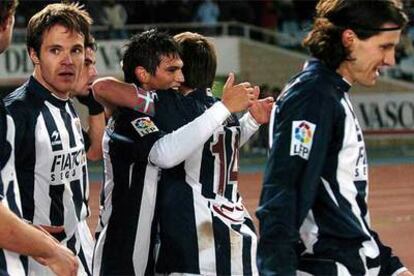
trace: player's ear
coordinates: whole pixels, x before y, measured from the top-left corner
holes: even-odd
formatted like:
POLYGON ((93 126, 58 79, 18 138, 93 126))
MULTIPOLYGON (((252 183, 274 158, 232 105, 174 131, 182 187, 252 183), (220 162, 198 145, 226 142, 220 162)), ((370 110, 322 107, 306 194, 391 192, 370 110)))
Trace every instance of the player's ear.
POLYGON ((38 55, 34 49, 32 48, 29 49, 29 54, 30 58, 35 65, 40 63, 38 55))
POLYGON ((353 44, 356 38, 356 35, 354 31, 350 29, 347 29, 343 31, 342 36, 342 44, 343 44, 345 48, 350 48, 353 44))
POLYGON ((135 75, 139 82, 143 84, 148 82, 150 75, 150 74, 145 68, 141 66, 137 66, 135 69, 135 75))

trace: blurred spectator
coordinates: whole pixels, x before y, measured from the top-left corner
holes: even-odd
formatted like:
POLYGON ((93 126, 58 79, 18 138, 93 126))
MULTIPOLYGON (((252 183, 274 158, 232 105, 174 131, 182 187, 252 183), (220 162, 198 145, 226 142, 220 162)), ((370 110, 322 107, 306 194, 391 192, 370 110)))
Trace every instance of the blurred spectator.
POLYGON ((273 30, 276 30, 278 21, 277 11, 273 1, 269 0, 265 1, 263 1, 263 4, 261 12, 261 18, 260 23, 262 27, 273 30))
POLYGON ((194 21, 200 22, 207 25, 213 25, 217 23, 219 18, 220 12, 218 5, 216 4, 214 0, 204 0, 204 2, 200 4, 197 10, 196 14, 194 18, 194 21))
POLYGON ((217 4, 214 0, 204 0, 204 2, 199 5, 196 14, 193 20, 202 23, 206 26, 202 32, 205 35, 213 35, 216 33, 215 26, 217 24, 219 15, 220 15, 220 10, 217 4))
POLYGON ((102 0, 102 7, 101 16, 99 22, 103 25, 108 27, 110 34, 110 38, 115 39, 122 39, 127 38, 127 34, 124 29, 128 16, 126 10, 122 4, 118 3, 114 0, 102 0))

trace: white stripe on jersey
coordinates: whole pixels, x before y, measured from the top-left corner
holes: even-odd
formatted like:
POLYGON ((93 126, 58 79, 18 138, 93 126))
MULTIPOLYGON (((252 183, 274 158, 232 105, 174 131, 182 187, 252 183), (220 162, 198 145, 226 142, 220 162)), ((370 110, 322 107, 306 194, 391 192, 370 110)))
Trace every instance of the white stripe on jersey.
POLYGON ((271 149, 273 144, 273 140, 274 126, 274 118, 276 113, 276 109, 277 107, 276 103, 274 103, 272 108, 271 115, 269 123, 268 137, 268 141, 269 145, 268 144, 269 149, 271 149))
POLYGON ((313 248, 314 244, 318 241, 318 236, 319 228, 315 221, 312 209, 310 209, 305 219, 300 228, 300 234, 306 248, 305 252, 308 253, 313 254, 314 252, 313 248))
POLYGON ((96 240, 93 257, 93 265, 92 272, 94 276, 98 276, 102 273, 100 272, 102 265, 102 258, 104 246, 104 242, 106 238, 107 227, 105 225, 99 232, 99 236, 97 240, 96 240))
POLYGON ((11 150, 9 158, 6 163, 4 167, 1 171, 1 177, 3 181, 3 189, 2 193, 4 197, 2 202, 7 202, 7 208, 10 199, 8 199, 6 193, 9 187, 8 186, 11 180, 14 184, 13 188, 14 192, 14 200, 17 206, 19 212, 22 214, 22 208, 21 204, 20 191, 18 186, 17 177, 15 169, 15 159, 14 146, 15 130, 15 126, 12 118, 10 115, 6 115, 7 123, 7 132, 6 138, 8 142, 9 142, 11 146, 11 150))
MULTIPOLYGON (((22 212, 20 196, 16 175, 15 168, 14 143, 15 131, 15 127, 12 117, 6 114, 7 125, 6 140, 12 145, 10 155, 4 167, 1 171, 1 177, 3 184, 3 191, 1 191, 4 196, 0 203, 4 205, 6 208, 10 209, 10 200, 14 201, 20 213, 22 212), (7 192, 9 188, 9 184, 11 181, 13 184, 14 198, 7 198, 7 192)), ((7 268, 7 273, 14 276, 26 275, 23 265, 20 258, 20 254, 15 253, 4 249, 0 249, 2 250, 4 255, 7 268)))
MULTIPOLYGON (((356 179, 354 170, 356 167, 355 161, 359 157, 355 156, 360 153, 355 147, 343 147, 338 155, 338 165, 337 178, 340 192, 351 205, 352 211, 354 213, 366 235, 371 237, 371 240, 363 243, 364 254, 362 255, 372 258, 378 257, 380 252, 378 246, 369 231, 366 227, 365 222, 368 224, 370 222, 363 219, 362 213, 356 200, 358 192, 355 185, 349 185, 349 183, 353 183, 356 179)), ((352 107, 347 97, 349 97, 345 92, 345 98, 341 100, 341 104, 343 105, 346 116, 343 143, 349 145, 353 144, 363 148, 365 155, 365 145, 362 136, 362 130, 361 133, 361 141, 357 141, 358 134, 356 128, 360 128, 356 117, 355 119, 352 111, 352 107)), ((358 178, 358 180, 362 180, 367 182, 365 193, 368 194, 368 175, 363 176, 358 178)))
POLYGON ((3 250, 3 251, 7 266, 7 273, 12 276, 15 276, 26 275, 23 265, 20 259, 20 254, 15 253, 7 250, 3 250))
POLYGON ((99 220, 96 231, 98 233, 102 231, 107 224, 112 212, 112 194, 114 182, 113 171, 113 167, 109 152, 109 143, 110 139, 109 135, 105 132, 103 138, 102 145, 103 149, 104 171, 104 180, 103 187, 101 193, 103 193, 103 197, 104 203, 100 202, 101 205, 100 208, 99 220))
POLYGON ((337 200, 333 192, 329 183, 328 182, 328 181, 321 177, 321 180, 325 188, 325 189, 335 204, 339 207, 338 201, 337 200))
POLYGON ((157 191, 157 185, 159 173, 159 169, 149 163, 148 164, 145 170, 144 184, 144 188, 142 194, 139 217, 137 224, 137 230, 135 240, 133 256, 134 271, 136 275, 144 275, 146 269, 148 258, 148 253, 150 248, 151 234, 151 230, 155 207, 157 191))
POLYGON ((213 275, 216 267, 216 258, 213 223, 211 211, 208 207, 208 202, 201 194, 197 192, 193 192, 194 212, 196 227, 198 244, 199 258, 199 267, 201 275, 213 275))

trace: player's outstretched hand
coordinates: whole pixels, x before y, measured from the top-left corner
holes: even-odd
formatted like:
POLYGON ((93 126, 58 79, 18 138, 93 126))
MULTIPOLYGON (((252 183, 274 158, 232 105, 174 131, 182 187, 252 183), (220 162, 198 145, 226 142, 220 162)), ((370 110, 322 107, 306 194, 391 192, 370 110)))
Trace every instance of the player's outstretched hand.
POLYGON ((56 246, 52 252, 46 257, 35 257, 35 260, 44 265, 49 267, 56 275, 61 276, 76 276, 78 269, 78 262, 72 251, 63 246, 57 243, 56 246))
MULTIPOLYGON (((267 97, 267 98, 256 100, 249 109, 250 114, 251 114, 256 121, 256 122, 260 124, 264 124, 269 122, 272 108, 273 107, 274 99, 273 97, 267 97)), ((255 89, 259 89, 257 88, 255 87, 255 89)))
POLYGON ((257 97, 255 94, 255 90, 250 83, 246 82, 234 85, 235 78, 233 73, 230 73, 228 78, 223 88, 222 102, 228 109, 231 113, 243 111, 250 107, 253 103, 257 97))

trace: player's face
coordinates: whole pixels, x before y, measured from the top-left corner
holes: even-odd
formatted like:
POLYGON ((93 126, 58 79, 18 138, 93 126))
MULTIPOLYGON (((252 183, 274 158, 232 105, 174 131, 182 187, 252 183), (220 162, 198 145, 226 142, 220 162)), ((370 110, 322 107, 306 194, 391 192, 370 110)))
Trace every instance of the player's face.
POLYGON ((35 66, 34 75, 39 82, 57 96, 64 98, 69 96, 70 91, 72 91, 78 79, 83 66, 85 57, 84 48, 84 36, 79 33, 70 31, 66 28, 60 25, 55 25, 48 30, 44 32, 39 55, 38 56, 32 48, 30 52, 30 56, 35 66))
POLYGON ((89 92, 89 88, 90 86, 96 78, 97 77, 96 60, 96 53, 89 47, 85 49, 85 58, 84 65, 80 74, 78 81, 77 81, 74 89, 72 95, 87 95, 89 92))
POLYGON ((180 85, 184 82, 184 77, 182 71, 183 63, 180 57, 172 56, 162 56, 161 61, 159 65, 156 70, 155 75, 151 75, 148 84, 147 84, 149 89, 160 90, 166 90, 170 88, 178 89, 180 85))
MULTIPOLYGON (((401 32, 399 29, 394 31, 388 31, 382 32, 365 40, 360 40, 355 36, 352 44, 350 47, 350 55, 353 60, 343 62, 338 69, 338 73, 339 73, 352 83, 358 83, 364 86, 372 86, 375 84, 381 69, 388 66, 393 66, 395 63, 395 48, 400 39, 401 32)), ((382 28, 388 28, 397 27, 395 24, 384 24, 382 28)))
POLYGON ((0 25, 0 54, 7 49, 10 44, 12 38, 12 34, 15 20, 14 14, 10 16, 9 17, 6 21, 5 21, 3 25, 0 25))

